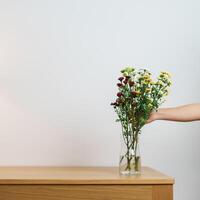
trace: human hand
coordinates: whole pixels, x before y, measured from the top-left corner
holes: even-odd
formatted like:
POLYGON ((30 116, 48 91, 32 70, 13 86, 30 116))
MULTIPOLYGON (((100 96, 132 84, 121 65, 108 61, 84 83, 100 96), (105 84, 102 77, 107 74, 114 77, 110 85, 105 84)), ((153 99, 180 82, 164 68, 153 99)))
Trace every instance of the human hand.
POLYGON ((190 104, 176 107, 168 108, 160 108, 156 111, 153 111, 149 116, 149 120, 148 118, 147 123, 150 123, 156 120, 165 120, 172 121, 185 122, 189 122, 193 121, 200 120, 200 103, 196 104, 190 104))
POLYGON ((150 123, 156 120, 157 120, 157 112, 156 111, 152 111, 154 112, 150 113, 149 117, 146 123, 150 123))

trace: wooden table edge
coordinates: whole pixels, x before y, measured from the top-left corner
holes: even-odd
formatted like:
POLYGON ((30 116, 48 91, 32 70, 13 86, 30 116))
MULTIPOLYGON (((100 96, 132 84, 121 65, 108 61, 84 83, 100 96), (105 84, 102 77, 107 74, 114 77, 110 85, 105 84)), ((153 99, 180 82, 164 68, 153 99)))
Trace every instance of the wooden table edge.
MULTIPOLYGON (((50 185, 54 184, 59 185, 65 184, 66 185, 87 185, 91 184, 96 185, 149 185, 173 185, 175 181, 174 179, 150 167, 143 167, 143 170, 150 171, 159 175, 152 179, 152 177, 146 177, 148 178, 142 177, 140 180, 140 176, 134 176, 130 177, 126 176, 120 176, 118 172, 118 167, 61 167, 44 167, 46 166, 39 167, 35 167, 31 166, 29 167, 0 167, 0 172, 1 170, 6 173, 10 172, 14 174, 18 174, 17 177, 10 175, 9 178, 5 176, 0 177, 0 185, 19 184, 43 184, 50 185), (64 175, 66 170, 77 170, 81 170, 82 174, 86 173, 86 175, 92 172, 92 176, 88 178, 87 176, 79 178, 80 177, 71 178, 61 177, 57 178, 55 177, 51 178, 41 177, 38 176, 29 178, 29 172, 31 175, 31 170, 33 170, 33 175, 37 174, 39 169, 39 174, 42 174, 46 170, 50 170, 51 173, 53 173, 55 169, 57 173, 61 171, 64 175), (23 173, 23 169, 27 177, 17 178, 19 177, 19 173, 23 173), (114 174, 114 176, 109 178, 105 178, 106 174, 112 172, 111 174, 114 174), (103 176, 95 177, 94 174, 99 172, 100 175, 103 174, 103 176), (105 169, 105 174, 104 172, 105 169)), ((74 175, 76 173, 73 171, 74 175)))

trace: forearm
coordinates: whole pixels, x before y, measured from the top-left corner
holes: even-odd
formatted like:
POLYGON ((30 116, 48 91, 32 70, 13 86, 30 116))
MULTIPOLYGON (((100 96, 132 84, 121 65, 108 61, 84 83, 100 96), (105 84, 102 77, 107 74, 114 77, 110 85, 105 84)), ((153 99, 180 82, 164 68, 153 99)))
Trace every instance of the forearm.
POLYGON ((172 108, 160 108, 156 113, 156 119, 159 120, 165 120, 176 121, 180 121, 184 122, 191 121, 200 120, 200 104, 190 104, 186 105, 172 108))

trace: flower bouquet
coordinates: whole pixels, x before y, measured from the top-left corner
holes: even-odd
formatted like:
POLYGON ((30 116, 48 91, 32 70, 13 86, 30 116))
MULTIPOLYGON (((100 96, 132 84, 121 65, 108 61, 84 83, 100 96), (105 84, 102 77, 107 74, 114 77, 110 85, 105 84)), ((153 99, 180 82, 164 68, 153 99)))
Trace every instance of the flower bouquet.
POLYGON ((119 82, 117 84, 118 89, 117 96, 115 102, 111 103, 118 117, 116 121, 121 123, 122 131, 122 146, 120 156, 119 169, 121 174, 140 174, 141 170, 141 159, 139 151, 139 136, 141 133, 141 129, 146 123, 152 111, 157 111, 158 107, 165 101, 164 97, 168 94, 168 89, 171 84, 170 78, 170 74, 166 72, 161 72, 156 81, 154 82, 149 71, 145 69, 137 69, 130 67, 126 67, 125 69, 121 70, 122 76, 118 78, 119 82))

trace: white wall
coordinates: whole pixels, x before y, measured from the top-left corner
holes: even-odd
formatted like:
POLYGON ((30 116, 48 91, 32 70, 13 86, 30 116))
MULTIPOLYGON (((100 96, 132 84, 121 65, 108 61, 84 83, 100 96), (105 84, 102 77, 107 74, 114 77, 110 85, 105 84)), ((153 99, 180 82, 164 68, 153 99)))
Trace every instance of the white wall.
MULTIPOLYGON (((146 67, 154 73, 159 73, 160 70, 167 70, 173 74, 173 84, 170 95, 164 107, 196 102, 200 102, 199 84, 200 64, 200 12, 200 3, 196 0, 170 0, 166 1, 152 0, 120 0, 83 0, 17 0, 0 0, 0 165, 74 165, 111 166, 118 165, 118 160, 120 145, 120 125, 114 122, 116 116, 109 102, 114 100, 117 89, 115 85, 121 68, 127 65, 146 67)), ((184 123, 178 123, 158 121, 144 127, 141 139, 141 150, 143 165, 149 165, 176 178, 175 191, 175 200, 198 200, 200 195, 199 185, 200 173, 200 122, 184 123)))

